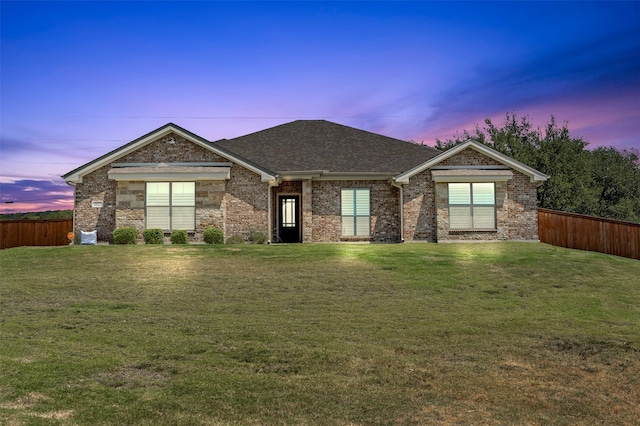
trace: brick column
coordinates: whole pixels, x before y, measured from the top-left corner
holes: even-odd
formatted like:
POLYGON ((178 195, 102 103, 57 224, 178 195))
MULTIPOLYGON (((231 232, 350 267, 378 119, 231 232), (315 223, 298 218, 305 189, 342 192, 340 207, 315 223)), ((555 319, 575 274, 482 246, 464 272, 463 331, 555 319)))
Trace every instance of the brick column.
POLYGON ((302 181, 302 198, 301 202, 302 206, 302 217, 301 221, 302 229, 302 242, 312 242, 313 221, 312 202, 312 194, 313 184, 312 180, 308 179, 302 181))

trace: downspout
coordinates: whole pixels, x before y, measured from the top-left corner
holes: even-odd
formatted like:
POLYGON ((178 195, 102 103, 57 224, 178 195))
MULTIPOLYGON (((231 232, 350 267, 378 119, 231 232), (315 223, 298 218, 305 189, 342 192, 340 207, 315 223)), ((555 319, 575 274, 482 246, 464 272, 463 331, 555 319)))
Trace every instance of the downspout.
POLYGON ((268 220, 268 224, 267 228, 268 236, 267 244, 272 244, 273 233, 272 200, 272 193, 271 189, 279 185, 278 179, 273 179, 268 182, 267 187, 267 196, 268 204, 267 202, 268 215, 267 213, 268 220))
POLYGON ((404 222, 403 189, 403 185, 396 182, 394 181, 396 180, 391 180, 391 185, 399 189, 399 199, 400 221, 400 239, 401 243, 405 243, 404 236, 404 222))
POLYGON ((272 190, 271 192, 272 184, 270 180, 267 185, 267 197, 268 201, 267 206, 268 211, 267 212, 267 221, 268 219, 267 233, 268 237, 267 244, 271 244, 271 240, 273 236, 272 227, 272 211, 271 204, 272 206, 271 195, 272 190))

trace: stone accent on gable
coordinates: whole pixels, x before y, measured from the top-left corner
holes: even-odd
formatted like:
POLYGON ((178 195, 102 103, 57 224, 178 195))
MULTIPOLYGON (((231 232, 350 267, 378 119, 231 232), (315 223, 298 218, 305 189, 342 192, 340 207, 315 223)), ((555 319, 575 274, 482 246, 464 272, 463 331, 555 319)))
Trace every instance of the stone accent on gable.
POLYGON ((154 141, 116 160, 117 163, 165 163, 188 162, 225 162, 229 160, 220 156, 209 150, 186 139, 174 133, 169 134, 154 141), (172 138, 174 143, 169 143, 172 138))
POLYGON ((468 148, 448 158, 437 164, 439 166, 479 166, 496 165, 503 166, 504 164, 475 150, 472 148, 468 148))

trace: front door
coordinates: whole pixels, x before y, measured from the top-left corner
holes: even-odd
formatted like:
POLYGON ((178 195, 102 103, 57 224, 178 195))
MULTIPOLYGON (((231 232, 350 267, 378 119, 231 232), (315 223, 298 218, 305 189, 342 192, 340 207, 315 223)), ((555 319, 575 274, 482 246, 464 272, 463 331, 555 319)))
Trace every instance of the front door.
POLYGON ((300 242, 299 206, 300 197, 296 195, 283 195, 279 197, 279 210, 278 215, 279 219, 278 228, 278 233, 279 241, 285 243, 296 243, 300 242))

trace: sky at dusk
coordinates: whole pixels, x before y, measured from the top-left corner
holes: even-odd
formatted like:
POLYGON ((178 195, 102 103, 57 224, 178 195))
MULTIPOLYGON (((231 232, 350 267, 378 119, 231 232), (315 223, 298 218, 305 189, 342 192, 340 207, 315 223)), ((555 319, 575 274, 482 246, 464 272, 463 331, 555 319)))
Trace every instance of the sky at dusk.
POLYGON ((274 2, 68 1, 62 2, 0 1, 0 213, 72 209, 72 189, 60 176, 171 121, 209 140, 236 137, 298 119, 324 119, 401 139, 432 144, 490 119, 501 124, 508 112, 527 116, 541 128, 553 116, 560 125, 567 121, 572 137, 582 137, 593 147, 604 145, 621 149, 640 148, 640 2, 457 2, 274 2))

